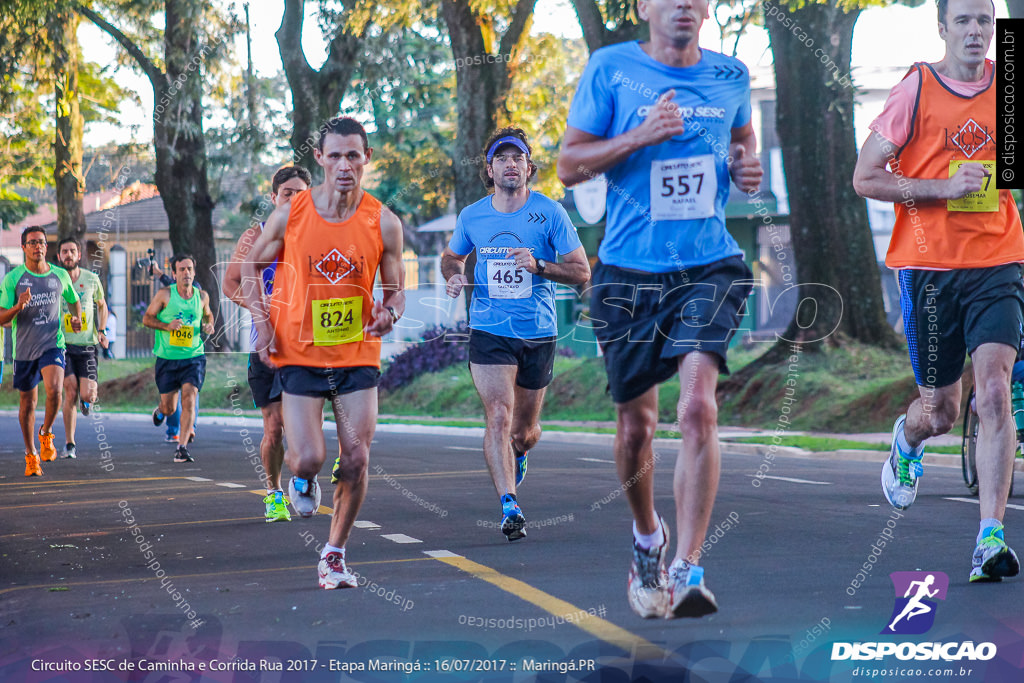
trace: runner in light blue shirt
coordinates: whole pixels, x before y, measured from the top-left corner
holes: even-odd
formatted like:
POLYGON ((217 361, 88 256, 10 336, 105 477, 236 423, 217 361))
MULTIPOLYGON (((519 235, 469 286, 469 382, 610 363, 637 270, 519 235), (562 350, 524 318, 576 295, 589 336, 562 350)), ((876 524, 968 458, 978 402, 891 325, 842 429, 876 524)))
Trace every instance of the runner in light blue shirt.
POLYGON ((526 521, 515 495, 527 469, 527 454, 540 438, 539 416, 545 390, 551 380, 557 333, 554 302, 555 283, 580 286, 590 278, 589 263, 574 226, 562 206, 528 187, 528 181, 537 173, 525 133, 519 128, 505 128, 494 133, 485 147, 484 183, 495 192, 464 209, 458 217, 456 230, 441 259, 449 296, 456 298, 468 283, 464 272, 467 256, 475 250, 477 256, 470 314, 470 370, 484 405, 487 423, 484 440, 484 455, 502 505, 501 530, 510 542, 526 536, 526 521))

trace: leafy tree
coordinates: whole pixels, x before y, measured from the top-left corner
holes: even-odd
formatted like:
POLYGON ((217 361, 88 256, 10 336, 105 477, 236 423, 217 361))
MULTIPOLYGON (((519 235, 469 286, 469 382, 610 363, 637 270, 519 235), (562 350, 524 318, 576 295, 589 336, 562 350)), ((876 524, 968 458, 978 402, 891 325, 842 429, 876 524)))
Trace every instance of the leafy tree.
MULTIPOLYGON (((132 62, 150 81, 154 95, 154 147, 156 159, 155 180, 169 220, 169 236, 174 251, 192 253, 196 258, 196 277, 204 289, 213 292, 220 291, 214 272, 216 261, 212 223, 213 199, 210 193, 207 176, 207 153, 203 127, 205 78, 210 62, 219 58, 226 39, 238 29, 232 18, 226 17, 199 0, 167 0, 163 3, 162 30, 152 24, 158 4, 150 0, 111 0, 110 5, 117 10, 125 29, 119 28, 85 5, 76 3, 76 10, 113 38, 131 58, 132 62), (149 54, 156 36, 162 37, 162 56, 153 58, 149 54), (143 37, 130 37, 133 30, 143 37)), ((211 297, 211 305, 219 327, 219 297, 211 297)))
POLYGON ((647 26, 639 20, 636 0, 572 0, 588 49, 591 52, 605 46, 631 40, 642 39, 647 35, 647 26))

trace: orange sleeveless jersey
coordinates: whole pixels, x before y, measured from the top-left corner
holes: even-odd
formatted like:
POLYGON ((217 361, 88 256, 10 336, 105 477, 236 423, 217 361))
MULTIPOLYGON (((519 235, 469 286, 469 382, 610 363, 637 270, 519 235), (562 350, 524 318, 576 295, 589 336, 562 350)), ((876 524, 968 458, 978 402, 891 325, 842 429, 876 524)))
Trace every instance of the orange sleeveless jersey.
POLYGON ((309 189, 292 198, 283 247, 276 270, 270 309, 270 319, 275 331, 276 351, 271 353, 272 360, 280 366, 337 367, 380 366, 380 338, 363 334, 363 328, 371 321, 373 284, 383 251, 380 227, 381 202, 365 192, 354 215, 342 223, 327 222, 318 214, 309 189))
MULTIPOLYGON (((987 88, 973 97, 960 96, 947 88, 929 64, 916 64, 907 75, 917 69, 921 77, 908 140, 896 154, 898 165, 889 163, 898 176, 930 179, 949 178, 963 162, 983 162, 989 171, 988 186, 960 200, 945 200, 895 204, 896 219, 886 261, 890 268, 960 269, 990 267, 1024 260, 1024 235, 1019 214, 1010 192, 996 188, 996 96, 993 76, 987 88)), ((902 199, 913 200, 913 194, 908 190, 902 199)))

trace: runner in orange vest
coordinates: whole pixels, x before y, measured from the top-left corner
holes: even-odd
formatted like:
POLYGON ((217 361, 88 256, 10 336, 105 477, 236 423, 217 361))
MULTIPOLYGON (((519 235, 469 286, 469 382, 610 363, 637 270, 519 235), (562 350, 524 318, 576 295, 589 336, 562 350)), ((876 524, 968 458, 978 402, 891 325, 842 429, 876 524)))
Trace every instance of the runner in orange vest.
POLYGON ((1021 263, 1024 259, 1024 236, 1020 217, 1010 191, 996 188, 996 119, 995 64, 985 58, 994 34, 994 6, 990 0, 938 0, 938 32, 946 45, 944 58, 936 64, 917 63, 891 92, 882 113, 871 125, 872 132, 862 148, 852 183, 860 196, 895 202, 896 220, 885 264, 899 271, 904 327, 920 396, 895 423, 890 457, 883 467, 881 479, 884 496, 893 507, 906 510, 916 499, 925 439, 948 432, 956 422, 961 401, 961 377, 966 353, 972 355, 980 426, 977 448, 981 522, 969 581, 996 581, 1019 574, 1019 560, 1005 542, 1002 521, 1007 500, 1015 450, 1015 429, 1010 410, 1011 371, 1021 340, 1024 299, 1021 263))
POLYGON ((322 126, 314 156, 324 172, 325 182, 295 196, 289 205, 274 209, 242 268, 243 293, 256 325, 260 359, 271 368, 280 368, 283 420, 288 443, 286 461, 294 475, 289 484, 289 498, 297 514, 306 518, 318 512, 321 492, 316 478, 326 457, 321 418, 325 399, 330 399, 336 422, 341 458, 329 539, 322 551, 318 572, 321 589, 355 587, 358 581, 345 564, 345 545, 366 493, 369 450, 376 426, 381 337, 391 330, 405 309, 402 288, 402 228, 398 217, 360 187, 363 173, 372 156, 364 128, 352 118, 334 118, 322 126), (272 293, 268 301, 261 286, 245 286, 245 282, 261 283, 260 272, 273 261, 278 260, 272 293), (378 268, 383 300, 375 302, 372 292, 378 268))

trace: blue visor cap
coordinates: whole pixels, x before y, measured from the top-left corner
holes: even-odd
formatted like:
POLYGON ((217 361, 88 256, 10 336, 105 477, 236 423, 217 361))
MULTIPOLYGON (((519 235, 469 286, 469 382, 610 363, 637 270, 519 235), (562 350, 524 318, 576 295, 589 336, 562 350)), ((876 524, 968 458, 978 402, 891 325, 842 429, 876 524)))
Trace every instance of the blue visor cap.
POLYGON ((530 152, 527 146, 520 138, 513 136, 506 136, 494 142, 487 151, 486 158, 487 163, 491 163, 496 151, 501 147, 505 145, 512 145, 516 147, 529 157, 530 152))

